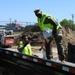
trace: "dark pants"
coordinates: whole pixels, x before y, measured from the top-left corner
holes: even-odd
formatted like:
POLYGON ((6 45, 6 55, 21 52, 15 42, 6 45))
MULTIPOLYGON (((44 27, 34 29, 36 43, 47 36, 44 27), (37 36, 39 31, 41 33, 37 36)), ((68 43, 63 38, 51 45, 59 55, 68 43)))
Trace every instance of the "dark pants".
POLYGON ((53 54, 52 56, 53 52, 52 54, 51 43, 52 39, 51 38, 49 42, 46 41, 46 55, 47 59, 49 59, 53 58, 53 54))
MULTIPOLYGON (((57 30, 57 35, 54 36, 54 37, 57 47, 59 60, 62 60, 60 61, 64 60, 64 49, 63 51, 64 47, 63 49, 62 38, 62 33, 63 35, 62 30, 61 28, 57 30)), ((48 42, 46 42, 46 55, 47 59, 51 59, 53 57, 52 50, 50 44, 51 46, 51 41, 54 39, 50 39, 50 41, 48 42)))

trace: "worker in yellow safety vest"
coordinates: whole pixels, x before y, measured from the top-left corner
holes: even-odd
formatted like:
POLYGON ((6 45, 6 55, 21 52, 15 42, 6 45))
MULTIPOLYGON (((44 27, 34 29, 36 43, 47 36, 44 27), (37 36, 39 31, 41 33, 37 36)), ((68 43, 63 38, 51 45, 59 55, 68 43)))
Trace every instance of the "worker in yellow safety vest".
POLYGON ((53 57, 52 51, 50 47, 51 42, 53 39, 54 38, 56 43, 58 52, 58 56, 60 61, 64 61, 64 51, 63 53, 64 49, 63 51, 64 47, 63 49, 62 39, 63 35, 62 34, 62 26, 60 24, 52 15, 48 14, 42 12, 41 9, 37 9, 35 10, 34 11, 34 12, 37 18, 38 26, 39 26, 43 36, 46 40, 46 55, 47 59, 52 59, 53 57))
POLYGON ((27 35, 23 34, 21 38, 21 40, 18 46, 18 51, 22 53, 23 54, 25 54, 33 56, 32 49, 31 44, 30 46, 29 40, 27 35))

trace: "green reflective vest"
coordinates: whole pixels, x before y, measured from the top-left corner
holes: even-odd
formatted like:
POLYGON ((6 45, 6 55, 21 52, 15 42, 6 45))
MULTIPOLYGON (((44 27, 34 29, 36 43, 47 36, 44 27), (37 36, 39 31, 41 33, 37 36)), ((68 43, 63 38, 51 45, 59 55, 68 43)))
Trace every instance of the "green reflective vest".
POLYGON ((22 52, 22 54, 25 54, 33 56, 32 55, 32 49, 30 44, 27 44, 24 48, 22 52))
MULTIPOLYGON (((40 28, 43 32, 45 32, 45 28, 50 28, 52 30, 53 29, 53 25, 49 23, 50 24, 44 24, 44 22, 46 18, 46 17, 50 16, 53 21, 56 22, 56 18, 55 20, 51 15, 47 14, 45 14, 43 13, 41 18, 37 18, 38 24, 40 28)), ((62 26, 58 23, 57 28, 57 29, 62 26)))

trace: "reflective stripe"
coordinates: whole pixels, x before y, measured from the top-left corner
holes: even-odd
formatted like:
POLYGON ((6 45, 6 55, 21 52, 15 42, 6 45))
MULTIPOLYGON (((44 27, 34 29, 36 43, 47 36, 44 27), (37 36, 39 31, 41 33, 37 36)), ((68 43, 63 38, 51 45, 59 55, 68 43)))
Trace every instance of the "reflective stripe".
MULTIPOLYGON (((72 73, 72 74, 75 74, 75 64, 72 63, 66 62, 65 63, 62 63, 60 61, 57 61, 55 60, 55 61, 44 60, 39 58, 35 58, 35 57, 27 56, 27 55, 24 55, 20 53, 14 52, 13 51, 6 50, 5 49, 3 50, 3 49, 0 49, 1 50, 1 56, 3 56, 3 57, 0 57, 0 58, 2 58, 2 59, 7 59, 8 60, 9 57, 10 57, 10 52, 11 52, 12 56, 15 56, 13 59, 10 60, 10 61, 13 60, 15 57, 22 58, 22 59, 26 59, 32 61, 32 62, 37 62, 38 65, 38 63, 47 66, 51 68, 52 67, 52 68, 58 69, 58 70, 64 71, 64 72, 72 73), (5 57, 3 58, 3 57, 5 57), (9 56, 9 57, 8 57, 9 56)), ((14 60, 14 62, 16 62, 17 63, 17 60, 14 60)), ((21 60, 21 59, 18 59, 21 60)), ((17 59, 17 58, 16 58, 17 59)))

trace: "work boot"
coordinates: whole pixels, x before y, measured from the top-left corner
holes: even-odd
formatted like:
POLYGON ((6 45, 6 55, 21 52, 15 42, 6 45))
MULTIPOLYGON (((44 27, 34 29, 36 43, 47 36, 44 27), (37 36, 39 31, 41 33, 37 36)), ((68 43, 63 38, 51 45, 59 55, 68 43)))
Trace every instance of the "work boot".
POLYGON ((50 55, 50 59, 53 59, 53 55, 50 55))
POLYGON ((65 61, 65 59, 61 57, 59 57, 59 61, 60 59, 61 63, 64 63, 65 61))
POLYGON ((53 57, 52 55, 48 55, 50 56, 46 56, 48 57, 46 58, 50 60, 54 58, 53 57))
POLYGON ((60 59, 61 63, 65 63, 65 60, 61 60, 60 59))
POLYGON ((53 56, 47 56, 47 59, 51 60, 52 58, 53 60, 53 56))

